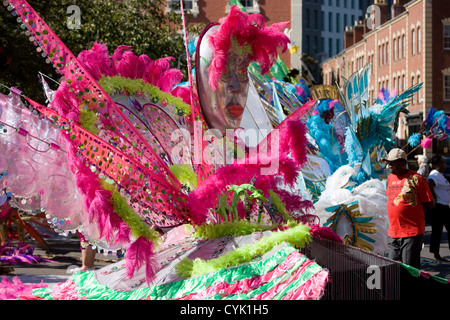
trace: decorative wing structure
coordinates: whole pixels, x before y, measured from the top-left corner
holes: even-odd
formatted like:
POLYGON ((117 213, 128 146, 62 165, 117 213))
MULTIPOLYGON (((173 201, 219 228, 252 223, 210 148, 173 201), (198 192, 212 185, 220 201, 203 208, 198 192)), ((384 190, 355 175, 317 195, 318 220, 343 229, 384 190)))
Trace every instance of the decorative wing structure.
POLYGON ((357 132, 357 124, 361 121, 369 116, 369 89, 368 83, 370 75, 370 65, 367 65, 351 75, 348 80, 343 79, 344 84, 343 88, 339 88, 342 100, 351 120, 351 127, 354 132, 357 132))

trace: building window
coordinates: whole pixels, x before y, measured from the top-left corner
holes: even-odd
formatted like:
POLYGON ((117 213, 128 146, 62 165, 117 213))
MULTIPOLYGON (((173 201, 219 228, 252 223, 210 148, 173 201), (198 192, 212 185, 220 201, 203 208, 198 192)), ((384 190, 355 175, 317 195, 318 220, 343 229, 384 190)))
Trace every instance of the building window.
POLYGON ((401 47, 402 54, 402 58, 405 58, 405 54, 406 42, 406 38, 404 34, 402 37, 402 49, 401 47))
POLYGON ((415 38, 416 40, 415 35, 415 31, 416 30, 412 29, 411 34, 411 55, 414 55, 415 53, 415 49, 416 43, 415 38))
POLYGON ((329 38, 329 42, 328 47, 329 45, 328 52, 329 57, 332 57, 333 56, 332 52, 333 52, 332 48, 333 44, 332 38, 329 38))
MULTIPOLYGON (((260 13, 260 8, 258 2, 258 0, 240 0, 240 2, 245 8, 247 13, 251 14, 256 13, 260 13)), ((229 3, 228 4, 226 8, 226 13, 229 13, 231 7, 229 3)))
POLYGON ((421 29, 419 26, 417 29, 417 53, 419 54, 421 51, 421 29))
POLYGON ((319 28, 318 25, 319 22, 318 17, 318 11, 316 10, 314 10, 314 18, 315 22, 314 20, 315 29, 317 30, 319 28))
MULTIPOLYGON (((176 0, 174 1, 170 1, 170 6, 171 10, 175 11, 180 9, 181 8, 180 1, 176 0)), ((192 2, 194 1, 190 0, 183 0, 183 8, 186 10, 191 10, 193 6, 192 2)))
POLYGON ((388 63, 389 61, 389 44, 387 41, 385 48, 385 63, 388 63))
POLYGON ((310 29, 310 13, 309 9, 306 9, 305 12, 305 27, 308 29, 310 29))
POLYGON ((379 55, 378 53, 379 59, 379 66, 383 65, 382 64, 382 48, 380 44, 379 49, 379 55))
POLYGON ((325 31, 325 20, 324 13, 322 10, 321 15, 321 31, 325 31))
POLYGON ((406 83, 405 82, 405 75, 403 75, 402 78, 402 92, 406 91, 405 90, 406 83))
MULTIPOLYGON (((196 18, 199 13, 198 0, 183 0, 183 6, 184 10, 191 14, 196 18)), ((179 0, 168 0, 167 2, 166 13, 171 11, 177 13, 181 13, 181 9, 180 2, 179 0)))
POLYGON ((450 101, 450 75, 444 75, 444 100, 446 101, 450 101))
POLYGON ((448 25, 444 25, 443 36, 444 45, 444 49, 450 49, 450 24, 448 25))
POLYGON ((338 12, 336 15, 336 32, 341 32, 340 27, 340 15, 338 12))
POLYGON ((253 7, 253 0, 240 0, 240 3, 245 7, 253 7))
POLYGON ((332 30, 333 26, 332 19, 332 14, 333 13, 329 12, 328 23, 328 28, 330 32, 334 31, 332 30))
POLYGON ((373 70, 374 66, 374 54, 372 54, 371 62, 372 62, 371 70, 371 74, 374 74, 373 70))
MULTIPOLYGON (((415 85, 414 84, 415 77, 413 75, 411 78, 411 85, 415 85)), ((414 97, 412 97, 411 102, 413 105, 414 103, 414 97)), ((418 104, 418 100, 417 98, 417 102, 418 104)))
POLYGON ((397 58, 396 49, 397 45, 397 41, 395 38, 393 41, 393 60, 395 61, 397 58))

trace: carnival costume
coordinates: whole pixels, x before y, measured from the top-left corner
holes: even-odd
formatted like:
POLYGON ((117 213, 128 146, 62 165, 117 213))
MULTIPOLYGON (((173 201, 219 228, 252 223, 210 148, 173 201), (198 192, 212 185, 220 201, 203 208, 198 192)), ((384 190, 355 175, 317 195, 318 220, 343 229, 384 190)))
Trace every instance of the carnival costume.
MULTIPOLYGON (((296 221, 290 212, 300 213, 312 206, 311 202, 302 200, 300 194, 287 192, 283 186, 294 183, 305 157, 305 126, 294 118, 282 125, 283 140, 274 139, 280 152, 261 157, 255 152, 245 156, 244 164, 212 165, 205 158, 195 165, 195 153, 187 148, 174 149, 187 140, 186 148, 212 124, 215 119, 228 121, 223 128, 237 129, 245 103, 247 88, 242 91, 243 102, 226 105, 228 114, 208 116, 206 109, 215 107, 202 100, 203 89, 190 94, 191 107, 171 94, 183 92, 184 88, 173 86, 182 79, 180 71, 169 68, 169 59, 152 61, 146 56, 135 56, 130 47, 120 46, 108 57, 106 46, 99 44, 75 58, 25 1, 17 1, 13 7, 55 66, 65 77, 47 108, 27 99, 37 112, 36 119, 47 123, 58 132, 51 150, 67 155, 66 172, 76 189, 77 205, 69 212, 41 207, 58 229, 67 232, 80 231, 93 244, 106 250, 126 249, 125 260, 102 270, 73 275, 80 289, 93 285, 107 289, 86 298, 179 299, 234 298, 279 299, 320 298, 327 280, 327 271, 301 254, 295 247, 302 248, 312 237, 311 227, 296 221), (273 169, 263 160, 277 161, 277 168, 273 169), (177 142, 170 139, 173 132, 181 133, 177 142), (190 224, 197 237, 184 230, 190 224), (115 98, 114 91, 127 92, 115 98)), ((229 71, 245 79, 248 61, 257 61, 265 73, 276 59, 278 46, 285 49, 289 40, 280 31, 287 23, 267 27, 260 15, 248 15, 233 7, 205 43, 214 53, 207 71, 208 87, 219 90, 229 71), (244 52, 246 61, 229 61, 229 56, 239 59, 244 52), (237 64, 240 70, 227 70, 237 64)), ((325 228, 315 228, 315 234, 333 234, 325 228)), ((27 130, 23 137, 31 139, 38 137, 27 130)), ((44 197, 53 191, 50 187, 39 194, 44 197)), ((8 172, 8 179, 15 179, 16 172, 8 172)), ((19 123, 11 123, 12 128, 21 127, 19 123)), ((51 299, 52 293, 42 293, 45 297, 51 299)))
POLYGON ((154 61, 145 55, 136 56, 128 46, 119 46, 110 57, 106 45, 97 43, 75 58, 25 0, 9 1, 11 10, 31 33, 34 41, 64 78, 57 91, 49 94, 50 104, 47 108, 27 98, 29 109, 23 106, 15 92, 7 98, 15 103, 4 105, 1 121, 13 130, 10 138, 1 139, 6 157, 3 185, 11 203, 23 202, 22 212, 44 211, 50 223, 61 233, 81 232, 91 244, 108 251, 126 250, 125 259, 96 271, 77 272, 66 282, 49 288, 35 289, 29 298, 50 299, 320 299, 328 283, 330 270, 313 261, 302 250, 306 245, 329 241, 338 245, 345 243, 367 252, 384 253, 386 222, 384 187, 378 179, 384 176, 380 162, 386 149, 392 147, 392 124, 407 104, 403 102, 421 87, 415 87, 396 98, 368 109, 368 67, 353 75, 340 91, 344 105, 339 104, 336 96, 309 101, 310 90, 303 81, 292 86, 263 76, 278 61, 277 48, 286 50, 289 40, 283 32, 288 23, 280 23, 267 27, 261 15, 244 13, 233 5, 228 16, 207 27, 198 39, 195 55, 195 85, 190 71, 189 87, 180 85, 181 71, 169 68, 170 57, 154 61), (38 173, 25 190, 8 189, 11 184, 24 182, 21 169, 38 173), (256 141, 246 144, 238 129, 250 129, 265 133, 256 141), (11 159, 33 159, 33 163, 15 169, 11 159))

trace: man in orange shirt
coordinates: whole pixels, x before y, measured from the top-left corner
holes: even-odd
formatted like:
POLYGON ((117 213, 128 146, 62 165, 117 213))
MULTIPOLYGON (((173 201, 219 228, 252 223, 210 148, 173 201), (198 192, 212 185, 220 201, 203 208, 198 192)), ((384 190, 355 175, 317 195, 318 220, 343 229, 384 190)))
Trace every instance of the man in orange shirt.
POLYGON ((425 179, 415 172, 407 168, 407 155, 402 149, 394 148, 389 153, 385 160, 391 173, 387 179, 387 186, 386 193, 388 198, 387 207, 387 211, 389 220, 388 241, 389 259, 396 260, 420 269, 420 252, 422 248, 423 236, 425 229, 425 216, 424 211, 432 209, 435 204, 432 194, 425 179))

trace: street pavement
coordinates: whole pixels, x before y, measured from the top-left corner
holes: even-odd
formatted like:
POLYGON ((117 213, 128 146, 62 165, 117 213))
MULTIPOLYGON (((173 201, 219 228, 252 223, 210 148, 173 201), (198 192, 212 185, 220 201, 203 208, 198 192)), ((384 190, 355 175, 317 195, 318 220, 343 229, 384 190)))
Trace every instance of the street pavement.
MULTIPOLYGON (((17 275, 23 283, 39 283, 42 281, 49 284, 64 282, 71 277, 73 269, 81 266, 81 256, 80 243, 77 236, 72 238, 59 236, 56 236, 45 240, 53 252, 49 252, 37 243, 29 242, 35 246, 34 255, 50 260, 52 262, 41 262, 36 264, 20 265, 13 266, 13 271, 7 274, 9 279, 17 275)), ((117 256, 108 254, 97 253, 95 259, 95 268, 101 268, 109 264, 117 261, 117 256)))
MULTIPOLYGON (((50 285, 51 284, 64 282, 71 277, 71 269, 81 266, 81 253, 78 238, 55 237, 47 241, 53 252, 48 252, 43 248, 36 244, 34 254, 55 262, 43 262, 32 265, 28 265, 14 266, 13 272, 7 275, 9 279, 17 275, 23 283, 39 283, 43 282, 50 285)), ((421 269, 433 275, 450 280, 450 263, 433 263, 433 256, 429 251, 429 243, 431 232, 431 227, 427 224, 424 236, 424 247, 422 251, 422 262, 421 269)), ((96 253, 95 267, 100 268, 117 261, 117 257, 113 255, 105 255, 102 253, 96 253)), ((450 260, 450 252, 448 244, 448 234, 444 228, 440 251, 441 256, 450 260)))

